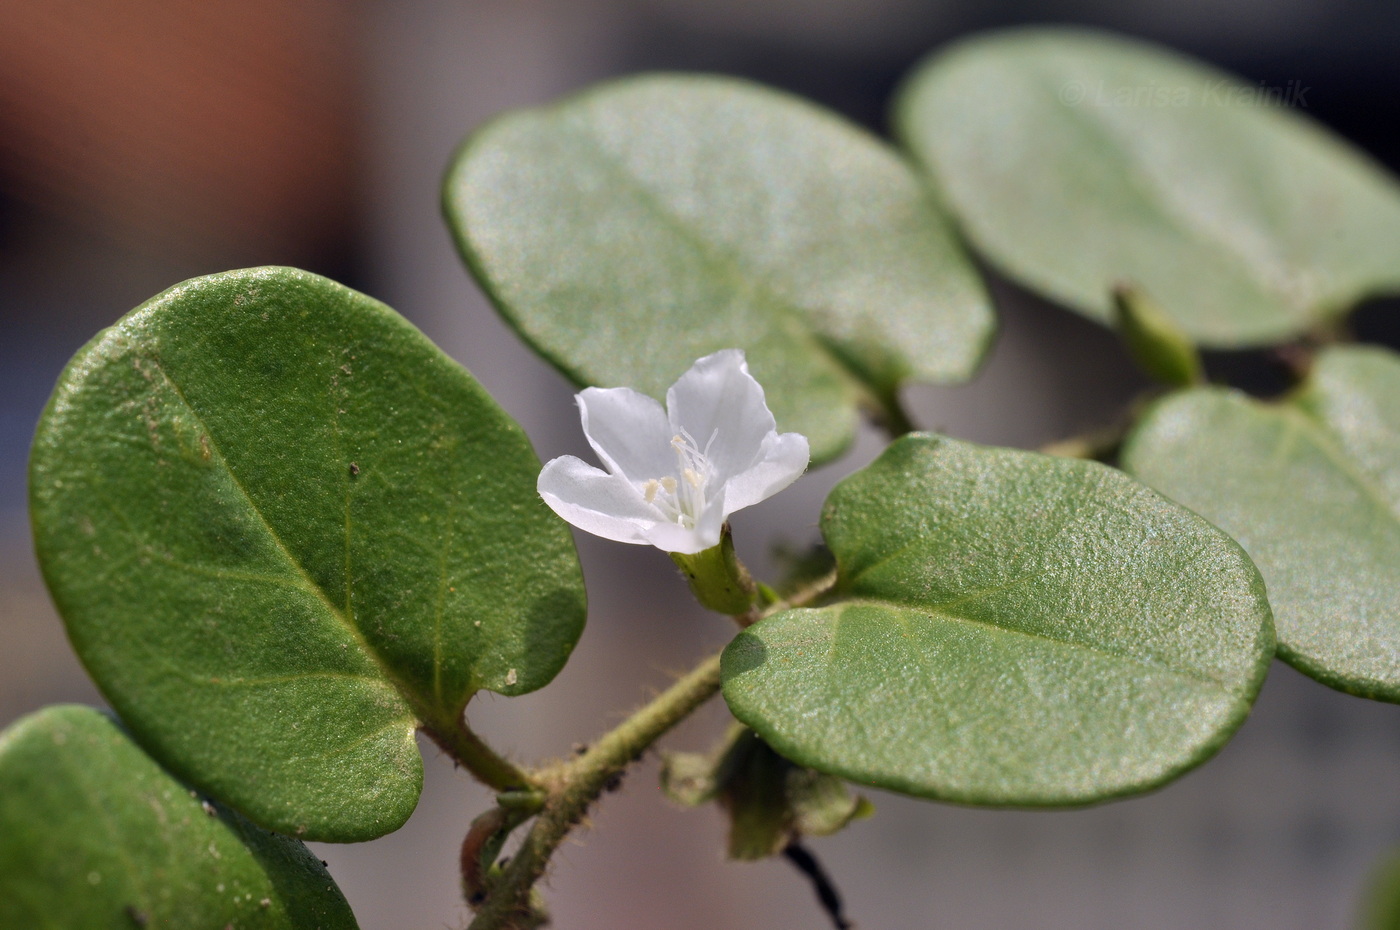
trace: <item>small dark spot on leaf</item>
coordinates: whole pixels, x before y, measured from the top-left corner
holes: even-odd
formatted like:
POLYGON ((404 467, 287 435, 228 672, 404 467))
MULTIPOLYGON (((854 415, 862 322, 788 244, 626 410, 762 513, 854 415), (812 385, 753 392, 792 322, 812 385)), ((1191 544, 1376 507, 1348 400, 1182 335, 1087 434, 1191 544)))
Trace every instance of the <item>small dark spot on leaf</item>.
POLYGON ((623 771, 617 771, 610 775, 604 785, 604 791, 610 793, 615 792, 620 789, 623 783, 624 775, 623 771))
POLYGON ((216 810, 213 804, 207 800, 203 800, 201 803, 202 808, 207 815, 211 817, 216 816, 216 810))
POLYGON ((127 905, 124 912, 135 927, 142 928, 146 927, 149 922, 149 916, 134 905, 127 905))
POLYGON ((328 868, 328 862, 325 860, 321 860, 321 865, 328 868))
POLYGON ((349 474, 353 477, 358 475, 360 471, 358 464, 352 461, 349 465, 349 474))

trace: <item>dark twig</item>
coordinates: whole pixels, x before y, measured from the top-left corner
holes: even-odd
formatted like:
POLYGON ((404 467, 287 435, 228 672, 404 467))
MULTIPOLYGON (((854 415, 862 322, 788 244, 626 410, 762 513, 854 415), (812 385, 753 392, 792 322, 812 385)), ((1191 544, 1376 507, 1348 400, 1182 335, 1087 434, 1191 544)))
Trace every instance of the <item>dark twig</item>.
POLYGON ((845 917, 843 905, 840 895, 834 884, 817 859, 799 840, 794 839, 783 850, 784 857, 809 879, 824 911, 830 918, 836 930, 855 930, 855 925, 845 917))

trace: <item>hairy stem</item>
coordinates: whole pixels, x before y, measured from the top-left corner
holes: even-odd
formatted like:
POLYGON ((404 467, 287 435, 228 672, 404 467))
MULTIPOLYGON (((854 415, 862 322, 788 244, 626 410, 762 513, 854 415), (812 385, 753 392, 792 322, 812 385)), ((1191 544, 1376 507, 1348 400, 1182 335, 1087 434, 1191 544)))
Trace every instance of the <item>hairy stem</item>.
POLYGON ((465 720, 459 716, 456 720, 424 724, 421 729, 451 758, 485 785, 499 792, 534 788, 538 784, 536 779, 496 752, 467 727, 465 720))
MULTIPOLYGON (((480 906, 469 930, 526 930, 540 925, 545 916, 532 888, 545 872, 551 855, 601 794, 616 787, 623 771, 657 740, 711 698, 720 688, 720 654, 705 660, 574 759, 531 773, 526 783, 532 790, 525 799, 530 813, 539 812, 518 851, 497 877, 483 878, 479 865, 464 866, 464 884, 482 883, 465 889, 473 908, 480 906)), ((837 581, 835 569, 785 598, 736 618, 743 626, 792 607, 805 606, 829 591, 837 581)), ((509 818, 498 819, 488 814, 474 822, 473 830, 484 836, 499 823, 509 833, 509 818)), ((469 834, 463 854, 479 858, 486 842, 469 834)), ((511 795, 507 792, 499 800, 503 809, 511 795)))
POLYGON ((592 804, 638 756, 660 737, 714 695, 720 687, 720 657, 711 656, 599 740, 582 756, 538 773, 539 781, 549 789, 549 798, 525 838, 469 927, 473 930, 512 930, 527 923, 532 913, 530 890, 544 873, 551 855, 592 804))

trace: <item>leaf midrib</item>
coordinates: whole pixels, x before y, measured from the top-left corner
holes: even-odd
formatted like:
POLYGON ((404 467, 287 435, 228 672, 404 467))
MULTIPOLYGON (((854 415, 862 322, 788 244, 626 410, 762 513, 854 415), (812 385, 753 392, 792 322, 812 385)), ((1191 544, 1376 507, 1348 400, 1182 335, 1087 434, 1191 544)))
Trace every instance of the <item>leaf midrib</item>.
POLYGON ((808 342, 815 354, 828 360, 831 366, 858 395, 882 396, 882 389, 864 377, 862 372, 828 344, 829 337, 813 325, 805 308, 784 296, 765 280, 765 276, 738 259, 734 254, 700 232, 684 217, 674 212, 654 190, 646 185, 586 127, 570 121, 561 121, 565 130, 583 142, 596 157, 596 161, 614 178, 621 182, 635 195, 635 199, 662 225, 692 246, 707 264, 724 270, 723 278, 740 283, 741 289, 772 309, 808 342))
MULTIPOLYGON (((412 691, 381 655, 377 653, 349 617, 332 602, 324 589, 295 557, 271 524, 226 458, 222 454, 221 445, 206 421, 186 395, 158 357, 151 356, 149 360, 176 398, 197 422, 203 434, 208 437, 208 445, 213 463, 222 469, 283 557, 305 584, 307 591, 314 595, 360 651, 372 661, 378 671, 399 695, 412 723, 418 723, 412 691)), ((348 589, 350 582, 347 576, 346 583, 348 589)))
POLYGON ((1374 481, 1339 445, 1330 425, 1325 421, 1293 405, 1279 405, 1276 409, 1285 424, 1300 430, 1336 470, 1354 485, 1394 523, 1400 528, 1400 514, 1395 505, 1374 481))
MULTIPOLYGON (((1188 240, 1203 241, 1217 247, 1233 259, 1231 264, 1246 271, 1245 278, 1265 295, 1305 318, 1314 307, 1293 301, 1285 289, 1278 288, 1269 269, 1260 266, 1247 252, 1241 251, 1233 240, 1223 237, 1215 231, 1197 224, 1191 213, 1177 209, 1174 198, 1166 195, 1144 167, 1134 148, 1123 144, 1121 137, 1108 122, 1095 118, 1094 108, 1067 107, 1067 121, 1079 127, 1084 134, 1106 143, 1105 148, 1114 154, 1114 159, 1122 166, 1128 189, 1135 191, 1140 197, 1138 205, 1151 215, 1164 219, 1167 226, 1188 240)), ((1039 81, 1035 88, 1043 93, 1049 88, 1060 86, 1056 81, 1039 81)), ((1052 101, 1059 105, 1058 97, 1052 101)))
MULTIPOLYGON (((88 810, 94 810, 108 837, 108 846, 127 874, 127 884, 139 898, 138 903, 160 901, 152 892, 148 871, 139 867, 125 843, 117 819, 118 813, 105 804, 95 803, 90 766, 80 765, 72 752, 58 752, 51 756, 59 768, 65 770, 70 782, 79 786, 88 810)), ((112 756, 113 735, 106 732, 89 734, 80 731, 81 724, 71 725, 67 735, 73 735, 96 742, 101 750, 106 750, 112 756)))
POLYGON ((874 607, 893 612, 897 615, 910 612, 977 627, 1007 636, 1028 638, 1050 643, 1059 648, 1088 651, 1097 655, 1119 660, 1157 672, 1165 672, 1203 684, 1213 685, 1232 697, 1237 693, 1223 680, 1201 669, 1182 668, 1168 663, 1107 648, 1099 644, 1092 644, 1057 638, 1036 631, 1017 629, 943 610, 939 607, 871 597, 857 597, 830 606, 838 609, 837 624, 841 622, 844 611, 851 607, 874 607))
MULTIPOLYGON (((843 573, 838 583, 844 590, 857 591, 861 586, 861 581, 879 569, 897 560, 909 552, 928 545, 928 540, 919 534, 913 532, 909 540, 896 548, 884 553, 878 558, 848 575, 843 573)), ((1068 529, 1088 514, 1088 510, 1072 511, 1065 508, 1061 519, 1040 542, 1041 549, 1049 548, 1061 538, 1068 529)), ((1035 572, 1037 565, 1011 581, 993 588, 960 596, 955 600, 959 602, 1013 586, 1035 572)), ((838 567, 841 560, 838 555, 838 567)), ((1028 554, 1028 559, 1035 554, 1028 554)))

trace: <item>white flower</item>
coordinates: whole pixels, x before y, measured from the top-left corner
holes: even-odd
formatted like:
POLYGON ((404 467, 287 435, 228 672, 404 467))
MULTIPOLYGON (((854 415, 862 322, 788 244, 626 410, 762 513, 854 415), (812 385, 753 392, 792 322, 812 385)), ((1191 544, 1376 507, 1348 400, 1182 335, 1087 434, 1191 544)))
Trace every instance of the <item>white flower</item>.
POLYGON ((700 359, 668 390, 666 409, 653 398, 628 388, 588 388, 577 395, 584 432, 607 472, 572 456, 555 457, 541 471, 536 487, 543 498, 563 519, 586 531, 619 542, 654 545, 671 553, 694 554, 718 545, 727 515, 756 503, 785 488, 803 473, 809 462, 808 440, 799 433, 779 434, 759 383, 749 374, 742 350, 726 349, 700 359))

